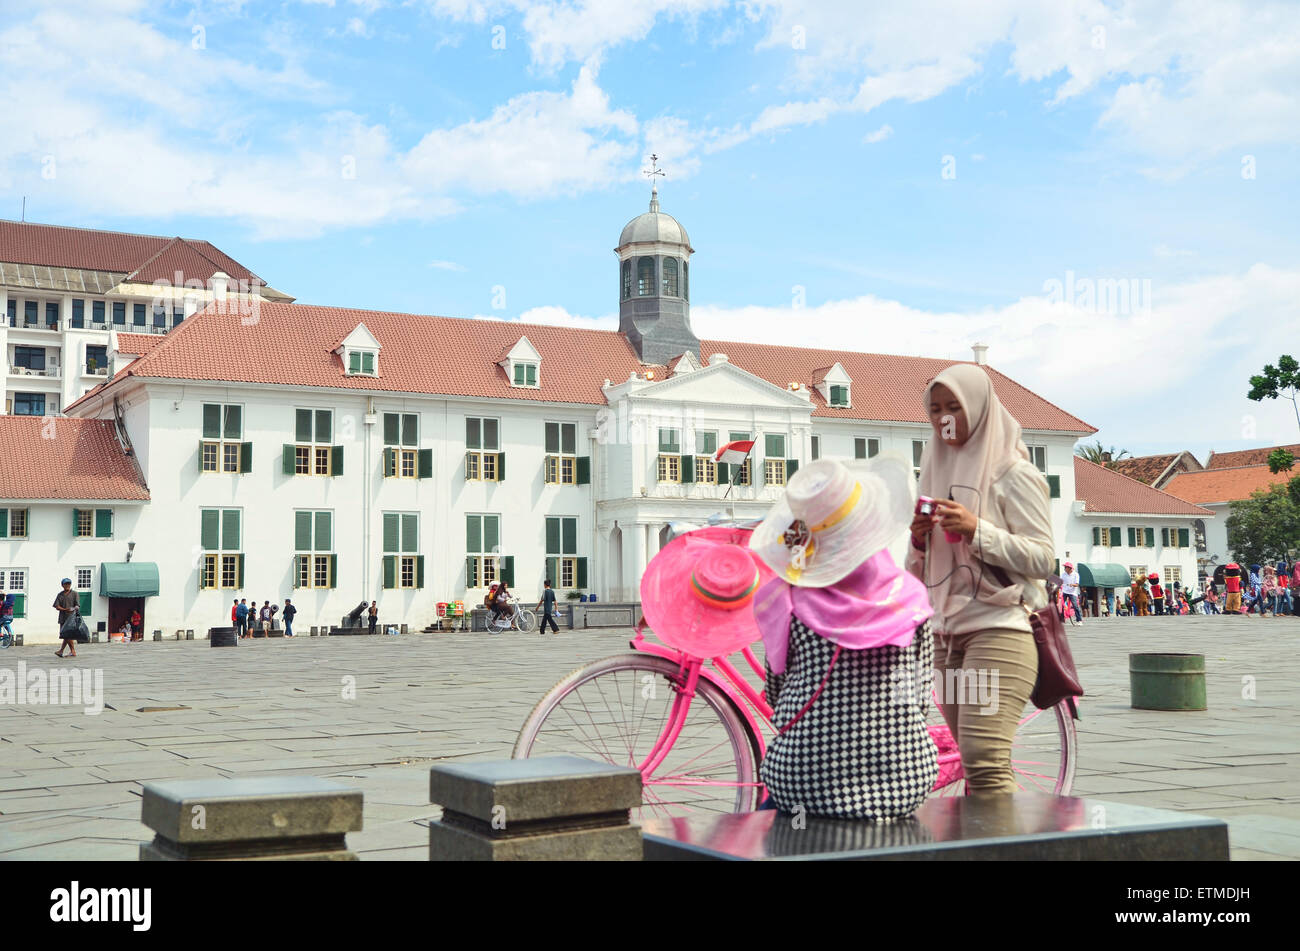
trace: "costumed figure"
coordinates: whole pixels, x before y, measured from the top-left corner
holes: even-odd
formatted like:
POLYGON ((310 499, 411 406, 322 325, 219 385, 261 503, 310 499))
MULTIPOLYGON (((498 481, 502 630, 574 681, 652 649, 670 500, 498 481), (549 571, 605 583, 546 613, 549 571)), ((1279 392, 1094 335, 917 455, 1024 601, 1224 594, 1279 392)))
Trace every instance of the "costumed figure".
POLYGON ((1224 614, 1240 614, 1242 603, 1242 580, 1240 566, 1234 562, 1230 562, 1225 566, 1224 579, 1226 594, 1224 609, 1224 614))
POLYGON ((1147 578, 1150 584, 1150 591, 1151 597, 1154 603, 1155 614, 1161 616, 1165 614, 1165 601, 1164 590, 1160 582, 1159 574, 1154 572, 1148 575, 1147 578))
POLYGON ((1149 598, 1144 580, 1140 578, 1133 580, 1131 588, 1131 598, 1135 611, 1135 615, 1143 617, 1148 616, 1149 612, 1149 598))

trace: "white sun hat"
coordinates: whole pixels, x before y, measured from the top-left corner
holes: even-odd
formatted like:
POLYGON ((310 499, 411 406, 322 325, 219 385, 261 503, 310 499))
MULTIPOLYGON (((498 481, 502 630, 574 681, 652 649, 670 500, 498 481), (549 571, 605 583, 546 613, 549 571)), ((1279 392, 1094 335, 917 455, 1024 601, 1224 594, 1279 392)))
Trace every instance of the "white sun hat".
POLYGON ((790 479, 785 493, 753 533, 749 546, 781 579, 796 587, 826 587, 844 578, 874 554, 890 546, 911 525, 916 499, 911 464, 898 453, 884 452, 868 460, 818 460, 798 470, 790 479))

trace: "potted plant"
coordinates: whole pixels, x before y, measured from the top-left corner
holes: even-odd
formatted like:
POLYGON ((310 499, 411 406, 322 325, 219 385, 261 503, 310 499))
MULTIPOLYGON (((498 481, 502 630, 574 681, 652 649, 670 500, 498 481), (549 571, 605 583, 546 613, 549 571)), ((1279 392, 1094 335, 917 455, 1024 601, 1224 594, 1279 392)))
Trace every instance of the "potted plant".
POLYGON ((97 369, 97 359, 94 357, 89 357, 87 363, 88 371, 93 374, 97 369))
POLYGON ((566 595, 566 599, 570 601, 579 601, 581 598, 581 593, 576 590, 570 590, 566 595))

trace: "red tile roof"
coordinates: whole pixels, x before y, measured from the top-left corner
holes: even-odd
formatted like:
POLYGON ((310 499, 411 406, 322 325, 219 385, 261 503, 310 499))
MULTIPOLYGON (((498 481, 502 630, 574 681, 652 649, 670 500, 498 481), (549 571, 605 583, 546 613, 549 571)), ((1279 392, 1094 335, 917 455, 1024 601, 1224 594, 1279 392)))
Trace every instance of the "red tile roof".
MULTIPOLYGON (((276 384, 604 405, 603 381, 619 383, 653 368, 656 379, 667 378, 666 368, 643 366, 625 337, 616 331, 394 313, 261 301, 255 318, 213 304, 161 338, 161 342, 119 374, 128 376, 276 384), (346 376, 331 346, 363 321, 379 342, 378 376, 346 376), (525 333, 541 356, 539 388, 513 387, 497 361, 525 333), (231 361, 227 355, 234 346, 242 353, 265 354, 265 359, 231 361)), ((707 341, 702 344, 705 364, 712 353, 724 353, 739 367, 784 389, 790 381, 809 381, 812 370, 839 361, 854 380, 852 410, 831 409, 813 392, 814 416, 928 422, 920 396, 927 381, 954 361, 707 341)), ((994 370, 988 369, 999 397, 1026 428, 1090 433, 1096 430, 994 370)))
POLYGON ((1195 503, 1217 503, 1249 499, 1253 491, 1265 489, 1274 484, 1283 484, 1300 474, 1300 469, 1278 474, 1271 473, 1267 465, 1257 465, 1229 468, 1211 468, 1198 472, 1178 474, 1166 486, 1164 491, 1195 503))
POLYGON ((1227 452, 1223 453, 1211 453, 1209 460, 1206 465, 1206 469, 1231 468, 1245 466, 1266 465, 1269 454, 1277 449, 1285 449, 1300 459, 1300 444, 1289 445, 1227 452))
POLYGON ((150 500, 149 491, 133 459, 125 454, 118 442, 112 421, 58 417, 37 417, 6 415, 0 417, 0 445, 5 446, 5 460, 0 469, 0 499, 13 500, 39 499, 96 500, 150 500))
MULTIPOLYGON (((830 408, 819 392, 811 389, 814 417, 927 423, 929 418, 921 400, 927 383, 942 370, 962 361, 720 341, 701 341, 701 349, 705 364, 713 353, 725 353, 730 362, 785 389, 790 382, 813 383, 816 372, 839 361, 852 381, 851 408, 830 408)), ((992 368, 985 366, 1000 400, 1024 428, 1091 434, 1097 429, 1078 419, 992 368)))
POLYGON ((118 332, 117 336, 118 352, 123 354, 141 356, 147 354, 164 339, 164 335, 118 332))
POLYGON ((1151 485, 1159 478, 1178 455, 1178 453, 1167 454, 1138 457, 1132 457, 1110 462, 1106 467, 1135 480, 1151 485))
POLYGON ((1076 499, 1085 502, 1084 511, 1097 513, 1206 516, 1214 513, 1163 491, 1154 488, 1105 467, 1074 456, 1076 499))
POLYGON ((217 270, 224 270, 235 281, 261 281, 253 273, 206 241, 191 240, 0 220, 0 260, 5 262, 123 273, 131 276, 128 280, 149 283, 160 277, 173 282, 176 269, 186 278, 207 281, 217 270))

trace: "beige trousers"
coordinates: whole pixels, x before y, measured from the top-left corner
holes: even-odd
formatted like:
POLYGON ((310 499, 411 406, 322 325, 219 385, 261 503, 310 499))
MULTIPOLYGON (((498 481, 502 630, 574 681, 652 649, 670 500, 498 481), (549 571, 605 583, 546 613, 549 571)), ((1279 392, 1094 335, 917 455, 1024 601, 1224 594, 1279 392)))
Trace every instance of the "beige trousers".
POLYGON ((1011 765, 1011 744, 1037 676, 1037 653, 1032 634, 1020 631, 997 629, 950 636, 935 634, 936 691, 941 712, 958 746, 970 794, 1017 792, 1011 765), (949 670, 964 672, 959 676, 947 674, 949 670))

